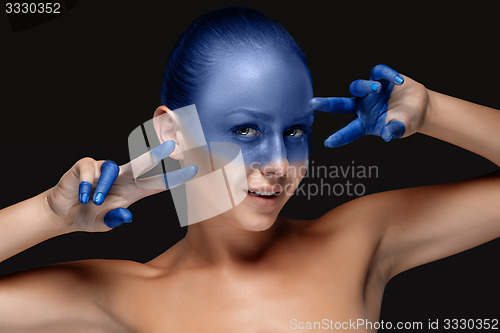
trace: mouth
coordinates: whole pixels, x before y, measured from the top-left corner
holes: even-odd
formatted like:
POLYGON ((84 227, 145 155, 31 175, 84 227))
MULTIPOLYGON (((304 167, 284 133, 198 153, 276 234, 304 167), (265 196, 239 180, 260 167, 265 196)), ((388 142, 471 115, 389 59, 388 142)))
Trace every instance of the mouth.
POLYGON ((270 199, 278 197, 281 193, 281 191, 274 192, 255 190, 244 190, 246 191, 248 195, 254 196, 267 199, 270 199))

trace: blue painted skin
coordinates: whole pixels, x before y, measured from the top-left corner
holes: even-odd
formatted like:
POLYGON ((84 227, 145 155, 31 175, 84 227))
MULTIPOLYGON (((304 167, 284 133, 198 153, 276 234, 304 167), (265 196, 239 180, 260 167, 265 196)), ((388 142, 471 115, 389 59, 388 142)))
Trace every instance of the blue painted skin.
POLYGON ((99 179, 98 183, 95 189, 93 199, 94 204, 101 205, 104 201, 119 173, 119 166, 112 161, 105 161, 101 166, 101 175, 99 179))
POLYGON ((395 120, 387 123, 387 119, 388 104, 392 91, 395 85, 400 85, 404 83, 404 79, 398 72, 387 66, 383 65, 377 65, 372 69, 370 80, 357 80, 351 83, 350 88, 350 93, 356 97, 349 98, 337 97, 323 98, 317 97, 311 100, 311 105, 313 109, 332 113, 353 113, 357 115, 357 118, 343 128, 333 134, 324 141, 325 146, 330 148, 337 147, 347 144, 365 135, 377 135, 387 142, 394 138, 399 138, 403 136, 405 132, 405 127, 402 122, 395 120))
MULTIPOLYGON (((101 174, 94 191, 93 202, 96 205, 102 205, 104 202, 112 186, 119 174, 120 170, 119 166, 114 161, 106 161, 101 166, 101 174)), ((125 223, 130 223, 132 220, 132 213, 126 208, 120 207, 107 212, 104 217, 104 222, 109 228, 113 228, 125 223)), ((170 184, 166 184, 166 188, 172 188, 181 184, 187 181, 195 176, 198 170, 197 166, 190 166, 167 173, 170 184)), ((169 156, 173 151, 175 147, 174 141, 167 141, 151 150, 151 155, 156 163, 169 156)), ((79 184, 79 201, 83 204, 87 204, 91 195, 92 185, 91 183, 84 181, 79 184)))
POLYGON ((105 214, 104 218, 104 222, 109 228, 113 228, 118 226, 124 223, 130 223, 132 220, 132 214, 128 209, 120 207, 110 211, 105 214))
POLYGON ((79 188, 79 200, 82 204, 86 204, 88 201, 89 200, 92 187, 92 184, 88 182, 84 181, 80 183, 79 188))
POLYGON ((224 61, 217 61, 212 64, 210 78, 193 96, 193 100, 197 107, 201 123, 207 142, 232 142, 238 144, 241 149, 246 167, 256 163, 263 165, 285 160, 289 163, 303 163, 308 159, 311 127, 314 119, 314 112, 309 103, 313 95, 312 82, 307 67, 297 56, 270 50, 264 51, 235 50, 224 57, 224 61))
MULTIPOLYGON (((311 79, 306 66, 298 57, 271 51, 258 53, 248 56, 248 52, 237 52, 227 57, 224 62, 213 63, 215 74, 211 76, 209 84, 204 85, 194 96, 207 142, 233 142, 240 145, 246 166, 256 162, 261 165, 284 160, 290 163, 303 163, 308 159, 310 139, 310 128, 314 119, 314 109, 336 113, 343 112, 356 113, 358 118, 326 140, 325 145, 333 147, 348 143, 366 134, 380 135, 388 141, 393 137, 401 137, 404 133, 404 124, 395 121, 385 124, 388 101, 394 85, 403 83, 402 77, 398 73, 386 66, 376 66, 372 72, 371 80, 356 80, 351 85, 350 90, 355 98, 314 98, 311 79)), ((99 205, 103 203, 119 172, 119 168, 113 161, 106 161, 101 168, 101 175, 93 199, 94 204, 99 205)), ((108 212, 104 218, 105 224, 111 228, 132 221, 132 214, 126 208, 118 208, 108 212)), ((154 159, 158 161, 167 156, 173 151, 173 144, 167 141, 152 151, 154 159)), ((79 198, 83 204, 86 197, 90 197, 90 183, 81 182, 79 198)), ((179 184, 187 180, 183 170, 176 170, 179 184)), ((169 184, 171 188, 177 184, 169 184)))

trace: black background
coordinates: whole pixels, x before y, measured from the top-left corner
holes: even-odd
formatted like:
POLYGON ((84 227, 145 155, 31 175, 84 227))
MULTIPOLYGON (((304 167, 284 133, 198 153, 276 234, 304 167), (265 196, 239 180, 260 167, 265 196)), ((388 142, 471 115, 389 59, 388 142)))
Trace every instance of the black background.
MULTIPOLYGON (((207 1, 196 3, 188 1, 126 2, 72 1, 66 12, 53 20, 16 32, 2 9, 0 16, 1 48, 0 132, 1 176, 0 209, 37 194, 51 187, 72 164, 84 156, 113 160, 120 164, 128 162, 127 137, 133 129, 151 117, 159 102, 159 90, 163 70, 170 51, 179 35, 195 18, 209 10, 228 5, 245 5, 259 10, 282 23, 294 37, 307 55, 316 96, 349 96, 348 87, 351 80, 368 77, 372 66, 382 62, 436 91, 495 108, 500 108, 499 88, 497 6, 483 7, 464 2, 453 7, 435 6, 435 2, 399 2, 398 6, 378 2, 368 6, 360 2, 308 2, 207 1)), ((499 267, 500 241, 496 240, 454 256, 418 267, 397 276, 387 286, 382 308, 381 321, 426 321, 437 318, 499 318, 500 308, 499 267)), ((327 149, 321 144, 329 134, 347 123, 353 117, 317 113, 317 120, 314 126, 311 158, 316 164, 337 165, 378 165, 380 177, 364 181, 368 193, 400 188, 462 180, 494 171, 497 167, 482 158, 446 143, 418 134, 408 138, 384 143, 379 137, 365 137, 346 147, 327 149)), ((135 222, 107 233, 96 234, 76 233, 49 240, 11 258, 0 264, 0 274, 13 272, 48 263, 89 258, 120 258, 144 262, 163 252, 184 235, 185 229, 179 227, 170 195, 163 193, 140 201, 131 206, 135 222)), ((283 211, 283 215, 298 218, 315 218, 353 197, 322 196, 309 200, 303 197, 292 198, 283 211)))

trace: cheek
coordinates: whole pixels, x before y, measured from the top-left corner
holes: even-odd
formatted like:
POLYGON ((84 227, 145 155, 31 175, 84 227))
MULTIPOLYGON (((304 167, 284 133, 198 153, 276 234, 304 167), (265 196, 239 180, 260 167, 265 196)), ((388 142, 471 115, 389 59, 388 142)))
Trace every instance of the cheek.
POLYGON ((295 191, 295 189, 306 175, 308 168, 308 161, 306 158, 305 160, 297 161, 294 163, 290 163, 287 172, 287 177, 291 186, 293 186, 295 191))
POLYGON ((290 138, 286 145, 287 154, 287 158, 290 165, 301 165, 306 164, 307 166, 307 162, 309 155, 309 147, 310 143, 308 139, 305 138, 299 142, 296 141, 292 142, 290 138))
POLYGON ((287 160, 289 165, 301 165, 306 164, 309 157, 309 142, 305 139, 301 142, 284 142, 284 149, 282 149, 280 154, 280 148, 270 147, 252 142, 247 143, 237 142, 241 150, 244 161, 246 167, 253 168, 257 162, 257 164, 263 163, 280 158, 287 160))
POLYGON ((247 169, 253 170, 260 167, 259 166, 263 158, 265 154, 266 156, 266 152, 260 150, 254 146, 250 145, 240 145, 244 162, 247 169))

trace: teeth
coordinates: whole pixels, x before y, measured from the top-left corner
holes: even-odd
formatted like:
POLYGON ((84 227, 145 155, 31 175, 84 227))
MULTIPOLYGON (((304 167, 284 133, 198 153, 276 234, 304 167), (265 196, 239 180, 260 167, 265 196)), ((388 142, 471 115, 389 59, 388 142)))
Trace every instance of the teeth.
POLYGON ((276 195, 277 192, 268 192, 252 191, 248 190, 248 192, 254 194, 264 196, 271 196, 276 195))

